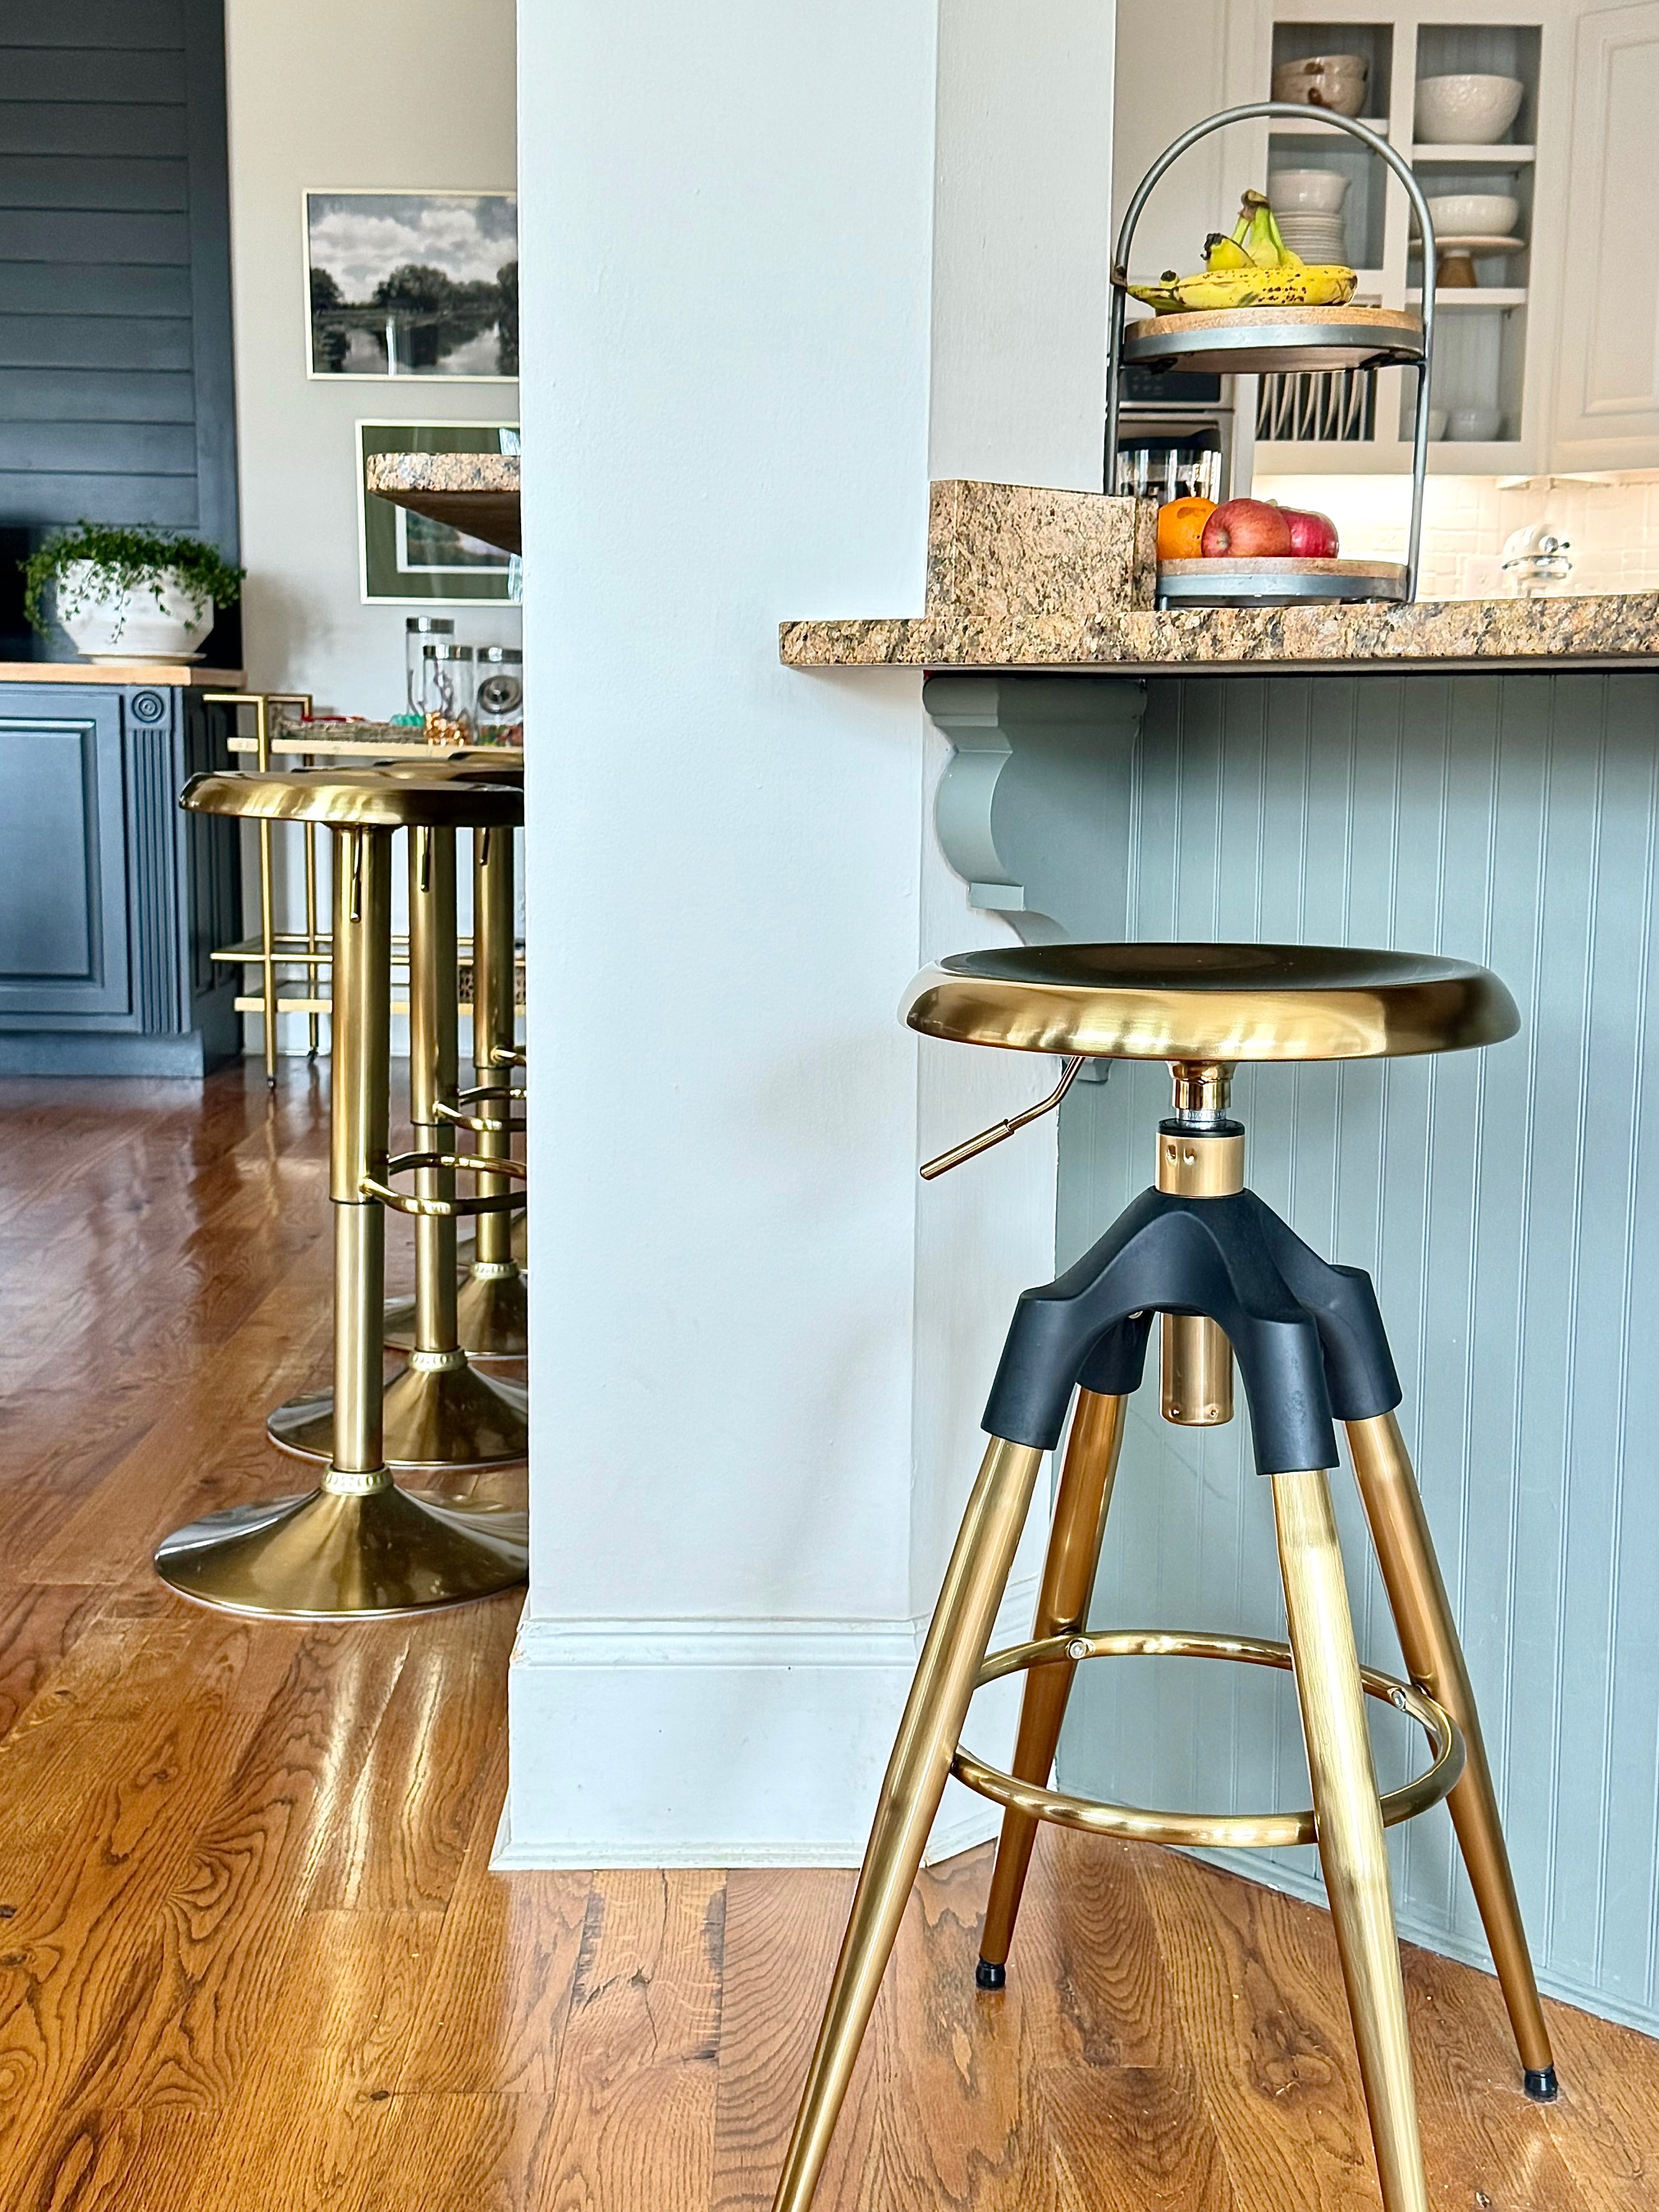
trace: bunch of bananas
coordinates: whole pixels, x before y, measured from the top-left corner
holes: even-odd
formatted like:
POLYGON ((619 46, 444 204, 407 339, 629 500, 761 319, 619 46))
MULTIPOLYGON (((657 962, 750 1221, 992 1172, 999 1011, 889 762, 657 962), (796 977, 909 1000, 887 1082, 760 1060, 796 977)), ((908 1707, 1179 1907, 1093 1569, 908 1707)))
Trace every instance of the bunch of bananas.
POLYGON ((1167 270, 1158 284, 1128 285, 1127 291, 1160 314, 1261 306, 1342 305, 1352 298, 1358 281, 1354 270, 1336 264, 1309 265, 1285 245, 1271 206, 1265 194, 1250 189, 1244 193, 1239 220, 1231 236, 1212 232, 1206 240, 1206 267, 1185 277, 1167 270))

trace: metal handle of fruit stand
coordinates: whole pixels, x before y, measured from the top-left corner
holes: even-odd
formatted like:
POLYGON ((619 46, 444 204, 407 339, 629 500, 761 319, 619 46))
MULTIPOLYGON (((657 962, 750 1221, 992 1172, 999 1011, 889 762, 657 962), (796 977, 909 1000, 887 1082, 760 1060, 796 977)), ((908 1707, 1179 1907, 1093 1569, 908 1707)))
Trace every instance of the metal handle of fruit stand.
POLYGON ((1198 123, 1173 142, 1152 163, 1133 193, 1117 235, 1113 267, 1108 351, 1105 441, 1107 493, 1115 493, 1122 349, 1126 325, 1127 268, 1134 233, 1152 191, 1176 161, 1208 135, 1237 123, 1278 118, 1325 124, 1357 139, 1379 155, 1402 184, 1419 228, 1423 264, 1422 306, 1423 358, 1418 371, 1413 450, 1412 507, 1408 545, 1407 599, 1416 598, 1425 482, 1437 266, 1433 225, 1427 203, 1411 167, 1388 141, 1358 120, 1305 104, 1270 100, 1227 108, 1198 123))

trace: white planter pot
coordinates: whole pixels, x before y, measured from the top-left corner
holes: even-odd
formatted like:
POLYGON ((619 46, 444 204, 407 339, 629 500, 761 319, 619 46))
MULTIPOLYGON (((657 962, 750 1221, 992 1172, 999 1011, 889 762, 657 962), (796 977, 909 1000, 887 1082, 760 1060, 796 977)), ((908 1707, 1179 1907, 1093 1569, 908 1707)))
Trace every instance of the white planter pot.
POLYGON ((198 651, 213 626, 214 609, 210 602, 198 611, 193 600, 180 590, 177 578, 170 574, 161 582, 160 599, 148 582, 131 589, 107 586, 88 562, 76 562, 65 568, 57 584, 57 617, 82 657, 94 660, 178 660, 198 651))

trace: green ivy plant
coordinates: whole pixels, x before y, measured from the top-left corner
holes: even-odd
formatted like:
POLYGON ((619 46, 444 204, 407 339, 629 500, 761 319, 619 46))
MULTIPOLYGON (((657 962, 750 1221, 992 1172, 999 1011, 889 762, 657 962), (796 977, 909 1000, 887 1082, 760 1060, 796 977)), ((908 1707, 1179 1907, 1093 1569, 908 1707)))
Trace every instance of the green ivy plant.
POLYGON ((82 521, 52 537, 20 564, 26 580, 25 611, 31 625, 44 635, 48 629, 44 599, 47 586, 55 583, 58 619, 106 595, 148 588, 161 608, 167 580, 173 580, 198 620, 210 605, 222 608, 237 601, 246 571, 227 562, 217 549, 204 541, 167 532, 82 521), (84 574, 64 584, 65 571, 85 562, 84 574))

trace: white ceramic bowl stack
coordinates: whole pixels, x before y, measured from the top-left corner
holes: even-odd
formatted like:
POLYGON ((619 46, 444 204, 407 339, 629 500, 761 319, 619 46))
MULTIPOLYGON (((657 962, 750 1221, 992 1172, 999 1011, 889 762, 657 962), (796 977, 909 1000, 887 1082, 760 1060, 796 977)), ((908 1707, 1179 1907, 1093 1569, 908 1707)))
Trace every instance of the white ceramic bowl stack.
POLYGON ((1285 244, 1306 262, 1320 264, 1346 264, 1346 225, 1340 211, 1350 179, 1331 169, 1277 169, 1268 173, 1267 191, 1285 244))
POLYGON ((1458 74, 1420 79, 1416 85, 1414 134, 1419 145, 1493 144, 1504 138, 1518 114, 1525 90, 1522 82, 1496 75, 1458 74))

